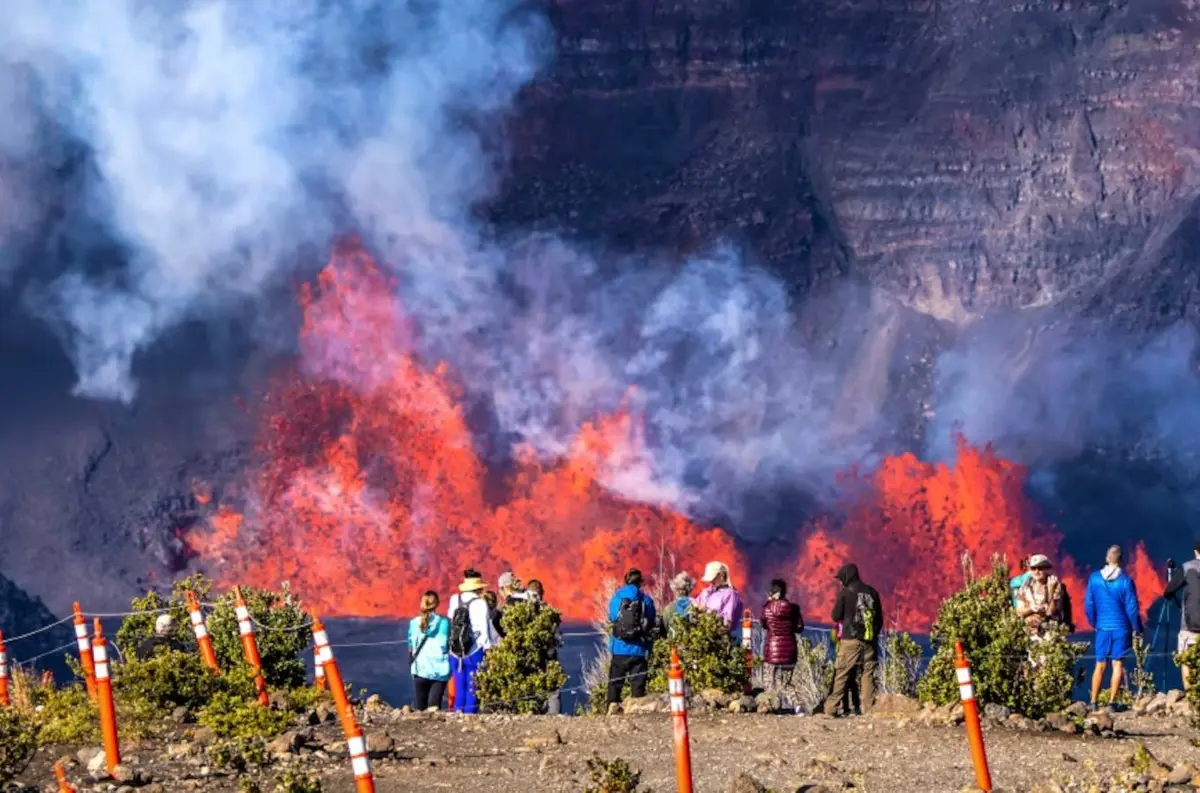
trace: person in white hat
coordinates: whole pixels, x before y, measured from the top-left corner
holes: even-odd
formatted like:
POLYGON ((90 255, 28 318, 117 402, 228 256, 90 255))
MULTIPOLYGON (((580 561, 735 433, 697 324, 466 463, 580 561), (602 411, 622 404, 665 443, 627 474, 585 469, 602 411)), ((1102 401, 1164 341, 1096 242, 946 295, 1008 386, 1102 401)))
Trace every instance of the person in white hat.
POLYGON ((719 561, 712 561, 707 564, 701 580, 707 585, 692 601, 693 606, 718 613, 731 632, 735 626, 740 626, 740 621, 744 608, 743 602, 736 590, 731 585, 728 566, 719 561))
POLYGON ((488 586, 478 572, 469 568, 464 573, 464 579, 458 586, 459 592, 450 597, 447 614, 451 621, 449 646, 451 666, 455 687, 454 710, 465 713, 478 713, 479 705, 474 682, 475 674, 481 666, 486 652, 498 643, 498 637, 492 624, 489 607, 482 594, 488 586))
POLYGON ((1061 617, 1063 595, 1062 586, 1058 578, 1049 573, 1053 568, 1051 561, 1044 554, 1033 554, 1029 560, 1030 577, 1016 591, 1016 613, 1025 620, 1027 628, 1034 637, 1042 636, 1048 624, 1053 621, 1060 621, 1061 617))

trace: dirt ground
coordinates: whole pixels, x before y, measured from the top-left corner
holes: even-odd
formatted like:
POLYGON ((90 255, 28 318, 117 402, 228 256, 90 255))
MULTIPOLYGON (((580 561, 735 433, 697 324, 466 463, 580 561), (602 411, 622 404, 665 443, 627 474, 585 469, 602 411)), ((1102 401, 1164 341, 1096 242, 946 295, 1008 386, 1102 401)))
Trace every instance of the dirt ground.
MULTIPOLYGON (((366 716, 376 788, 381 793, 408 791, 582 791, 588 784, 586 760, 595 754, 605 759, 623 758, 642 773, 642 785, 659 792, 675 790, 671 721, 668 714, 592 717, 433 716, 392 711, 366 716)), ((725 793, 738 773, 745 772, 773 791, 958 791, 972 788, 973 774, 963 727, 923 726, 910 719, 895 716, 836 719, 819 716, 736 714, 694 714, 690 720, 695 790, 725 793)), ((1189 763, 1200 768, 1200 751, 1183 719, 1118 717, 1117 727, 1127 735, 1110 738, 1019 731, 999 726, 984 731, 996 791, 1054 790, 1049 783, 1083 791, 1126 771, 1138 740, 1166 765, 1189 763)), ((124 755, 130 766, 154 777, 139 789, 157 792, 181 790, 238 791, 237 776, 214 768, 185 741, 182 745, 149 744, 128 747, 124 755)), ((325 793, 349 793, 355 788, 336 724, 324 724, 308 733, 310 749, 299 752, 301 767, 320 778, 325 793)), ((51 764, 57 757, 78 755, 72 747, 43 750, 20 781, 36 789, 53 790, 51 764)), ((86 770, 76 760, 68 772, 81 791, 117 789, 112 782, 89 782, 86 770)), ((265 793, 273 791, 283 760, 251 776, 265 793)))

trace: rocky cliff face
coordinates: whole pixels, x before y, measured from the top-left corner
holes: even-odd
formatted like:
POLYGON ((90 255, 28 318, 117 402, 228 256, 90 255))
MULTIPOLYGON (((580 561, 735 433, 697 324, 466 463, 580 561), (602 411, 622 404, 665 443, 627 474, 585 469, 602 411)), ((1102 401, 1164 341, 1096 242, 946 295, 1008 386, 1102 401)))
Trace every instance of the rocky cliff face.
POLYGON ((518 160, 502 216, 524 220, 552 218, 583 233, 602 233, 674 247, 702 245, 717 234, 736 234, 801 287, 849 271, 919 311, 957 325, 995 309, 1064 305, 1098 314, 1134 309, 1140 323, 1157 324, 1190 314, 1191 275, 1175 280, 1195 236, 1191 220, 1197 195, 1200 12, 1190 0, 1014 2, 1007 0, 823 0, 801 3, 755 1, 683 3, 648 0, 565 2, 552 8, 561 53, 549 77, 529 93, 517 124, 518 160))

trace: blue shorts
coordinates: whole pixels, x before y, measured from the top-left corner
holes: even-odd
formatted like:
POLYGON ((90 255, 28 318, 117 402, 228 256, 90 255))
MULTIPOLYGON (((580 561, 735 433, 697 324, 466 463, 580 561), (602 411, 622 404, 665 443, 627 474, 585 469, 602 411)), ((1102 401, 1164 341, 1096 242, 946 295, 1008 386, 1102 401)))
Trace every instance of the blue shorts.
POLYGON ((1132 652, 1132 634, 1124 631, 1117 631, 1097 630, 1095 635, 1094 646, 1097 661, 1103 662, 1113 660, 1123 660, 1132 652))

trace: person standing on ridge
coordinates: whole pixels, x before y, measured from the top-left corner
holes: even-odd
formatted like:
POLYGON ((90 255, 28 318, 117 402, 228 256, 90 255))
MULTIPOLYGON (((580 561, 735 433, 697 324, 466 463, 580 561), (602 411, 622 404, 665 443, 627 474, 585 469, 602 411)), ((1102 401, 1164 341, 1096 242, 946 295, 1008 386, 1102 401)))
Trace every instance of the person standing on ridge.
POLYGON ((1010 579, 1009 585, 1012 598, 1013 608, 1017 608, 1017 592, 1020 588, 1030 577, 1029 561, 1030 557, 1026 556, 1021 559, 1019 567, 1021 572, 1010 579))
POLYGON ((663 621, 664 631, 669 633, 673 625, 679 618, 686 617, 691 608, 691 593, 695 583, 693 578, 685 572, 680 572, 671 581, 670 588, 675 597, 674 601, 664 609, 663 621))
POLYGON ((625 584, 615 592, 609 603, 608 616, 612 627, 610 639, 611 659, 607 696, 609 710, 621 702, 624 684, 629 682, 633 698, 646 696, 648 662, 655 623, 655 607, 652 599, 642 591, 643 577, 639 569, 629 569, 624 578, 625 584))
MULTIPOLYGON (((1164 592, 1164 598, 1173 598, 1183 589, 1180 629, 1178 636, 1177 653, 1185 652, 1200 639, 1200 540, 1194 545, 1194 558, 1177 567, 1173 563, 1169 563, 1169 580, 1164 592)), ((1189 687, 1192 670, 1186 665, 1181 666, 1184 689, 1189 687)))
POLYGON ((740 622, 744 609, 743 601, 730 582, 728 566, 719 561, 712 561, 706 565, 702 581, 708 585, 692 600, 692 605, 701 609, 715 612, 720 615, 726 626, 732 633, 735 628, 740 629, 740 622))
POLYGON ((1049 573, 1053 566, 1046 555, 1034 554, 1029 560, 1030 577, 1018 588, 1016 596, 1016 614, 1024 619, 1029 633, 1036 638, 1043 636, 1046 628, 1051 622, 1060 621, 1062 614, 1063 588, 1058 578, 1049 573))
POLYGON ((1085 599, 1085 610, 1088 621, 1096 631, 1094 642, 1096 659, 1091 688, 1091 707, 1097 707, 1104 676, 1109 661, 1113 662, 1109 705, 1111 709, 1117 709, 1125 662, 1133 647, 1134 637, 1143 633, 1135 583, 1121 568, 1123 557, 1119 546, 1114 545, 1109 548, 1106 555, 1106 566, 1089 577, 1085 599))
MULTIPOLYGON (((538 579, 532 579, 527 583, 525 591, 525 602, 529 603, 534 609, 540 609, 548 606, 545 599, 544 585, 538 579)), ((558 648, 562 646, 563 639, 556 626, 555 631, 555 645, 547 650, 539 660, 539 668, 544 672, 551 662, 558 661, 558 648)), ((546 714, 551 715, 561 715, 561 689, 548 696, 546 704, 546 714)))
POLYGON ((798 657, 797 635, 804 629, 804 623, 799 605, 787 599, 787 583, 781 579, 771 581, 768 599, 762 608, 761 623, 766 631, 766 639, 764 647, 764 662, 770 670, 771 685, 781 684, 785 686, 789 685, 798 657))
POLYGON ((430 708, 441 709, 447 683, 450 677, 449 641, 450 637, 450 620, 435 613, 440 601, 436 592, 426 591, 421 598, 419 617, 409 620, 407 634, 407 645, 409 649, 409 662, 414 691, 414 711, 420 712, 430 708))
POLYGON ((477 571, 469 569, 464 572, 464 581, 458 585, 459 592, 450 598, 448 610, 450 621, 449 649, 455 689, 454 710, 469 714, 478 713, 479 707, 475 684, 475 675, 481 666, 486 652, 499 642, 491 621, 490 609, 482 594, 487 585, 477 571))
POLYGON ((842 638, 838 641, 833 688, 822 709, 827 715, 836 715, 836 711, 843 703, 846 690, 852 678, 860 680, 860 701, 863 714, 869 712, 874 703, 875 679, 878 663, 878 641, 883 625, 883 616, 880 596, 876 590, 861 580, 857 566, 850 562, 837 571, 836 578, 842 583, 842 589, 835 599, 831 615, 833 623, 842 623, 842 638))

